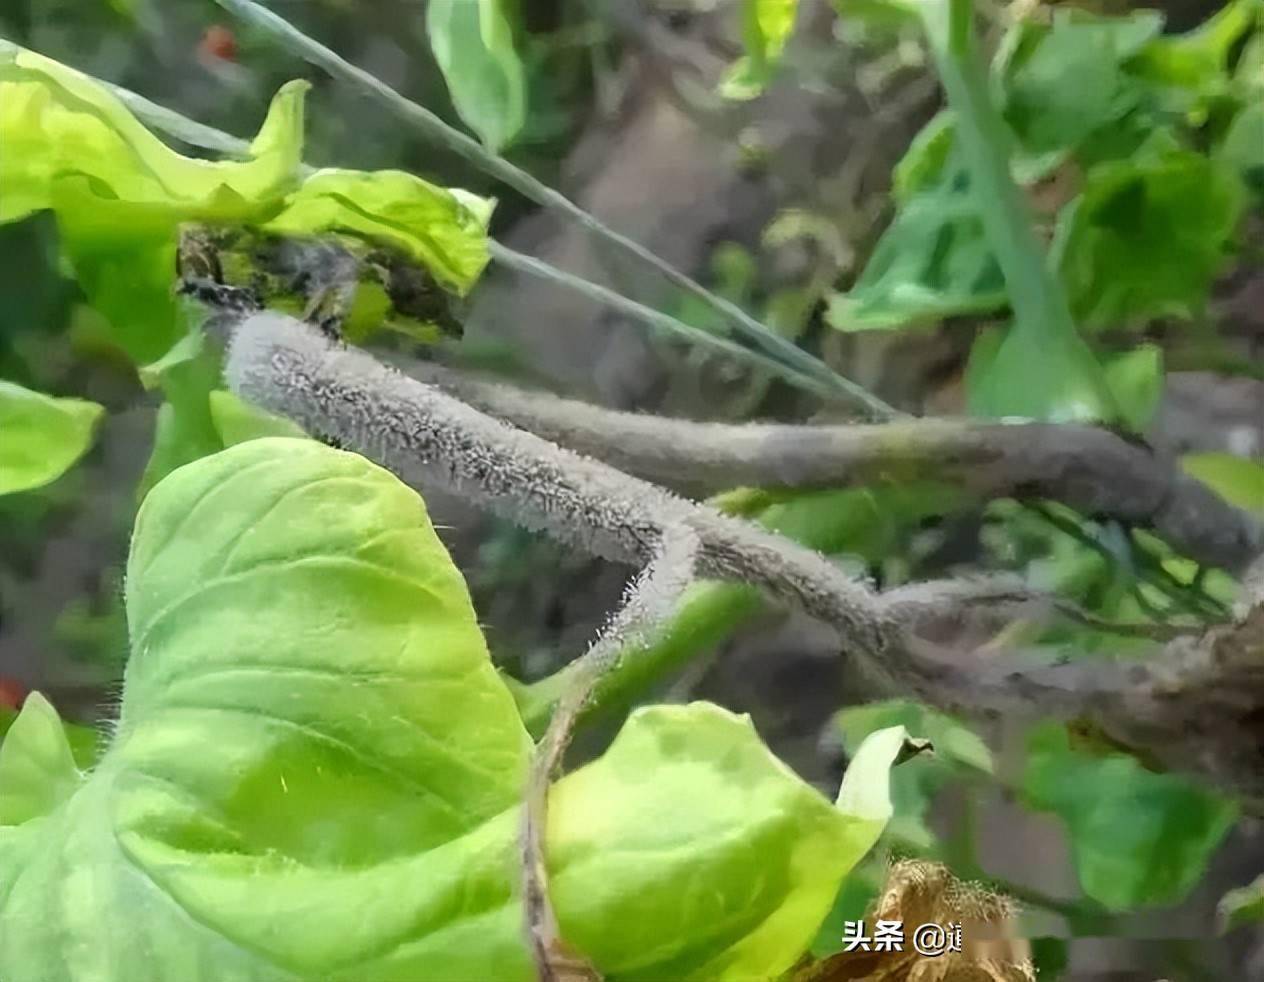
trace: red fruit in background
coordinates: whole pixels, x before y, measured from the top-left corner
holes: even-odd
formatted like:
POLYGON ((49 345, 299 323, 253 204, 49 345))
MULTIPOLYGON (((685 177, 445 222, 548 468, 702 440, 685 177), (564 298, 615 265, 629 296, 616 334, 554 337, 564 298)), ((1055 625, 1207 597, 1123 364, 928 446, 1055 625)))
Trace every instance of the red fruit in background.
POLYGON ((0 706, 5 706, 16 710, 20 708, 28 693, 25 686, 11 678, 0 676, 0 706))
POLYGON ((199 45, 199 52, 202 56, 227 61, 234 61, 237 53, 237 43, 234 35, 230 29, 221 25, 213 25, 207 28, 199 45))

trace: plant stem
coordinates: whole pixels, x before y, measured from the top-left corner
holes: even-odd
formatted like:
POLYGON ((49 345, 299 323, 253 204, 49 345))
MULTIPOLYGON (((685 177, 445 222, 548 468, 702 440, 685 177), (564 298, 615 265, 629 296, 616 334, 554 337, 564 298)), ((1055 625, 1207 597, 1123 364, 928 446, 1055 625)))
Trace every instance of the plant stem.
POLYGON ((974 35, 972 0, 921 0, 917 5, 956 126, 956 136, 967 165, 971 189, 987 239, 1001 269, 1015 318, 1013 331, 1030 333, 1041 345, 1065 355, 1092 386, 1097 398, 1115 420, 1120 416, 1099 364, 1076 328, 1065 291, 1050 269, 1035 233, 1027 204, 1009 169, 1013 137, 991 99, 988 76, 974 35))

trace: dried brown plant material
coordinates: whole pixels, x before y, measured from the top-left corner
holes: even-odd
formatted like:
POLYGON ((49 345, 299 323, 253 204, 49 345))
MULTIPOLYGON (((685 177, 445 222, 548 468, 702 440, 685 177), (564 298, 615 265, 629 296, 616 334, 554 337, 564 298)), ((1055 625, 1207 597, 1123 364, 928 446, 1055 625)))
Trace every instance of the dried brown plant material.
POLYGON ((1028 942, 1015 934, 1017 909, 1012 900, 980 885, 965 883, 955 878, 944 865, 910 859, 892 864, 884 889, 864 922, 867 936, 874 937, 876 921, 898 921, 904 925, 903 951, 851 951, 801 966, 791 977, 794 982, 849 982, 854 979, 869 982, 1035 982, 1036 977, 1028 942), (961 950, 932 956, 920 954, 914 947, 913 932, 922 924, 961 925, 961 950))

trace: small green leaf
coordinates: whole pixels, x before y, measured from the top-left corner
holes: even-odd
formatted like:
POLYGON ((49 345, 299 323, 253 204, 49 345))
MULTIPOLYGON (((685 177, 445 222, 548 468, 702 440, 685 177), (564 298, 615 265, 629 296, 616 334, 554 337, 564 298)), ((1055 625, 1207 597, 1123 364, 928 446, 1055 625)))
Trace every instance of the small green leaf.
POLYGON ((886 330, 917 326, 933 326, 946 317, 994 312, 1006 306, 1006 295, 1001 270, 991 252, 975 202, 959 181, 946 181, 936 188, 910 196, 882 237, 852 290, 833 296, 826 316, 831 325, 842 331, 886 330))
POLYGON ((917 133, 905 154, 895 166, 892 176, 892 196, 897 202, 906 203, 917 193, 929 190, 939 182, 947 167, 953 145, 953 118, 950 110, 941 110, 917 133))
POLYGON ((1141 51, 1129 67, 1134 73, 1156 82, 1204 92, 1216 92, 1227 84, 1231 57, 1236 46, 1248 32, 1259 29, 1262 6, 1259 0, 1232 0, 1204 23, 1186 33, 1156 38, 1141 51))
POLYGON ((138 497, 143 498, 153 486, 178 467, 222 450, 224 443, 217 431, 212 418, 209 397, 220 381, 219 355, 205 345, 201 330, 188 332, 162 358, 138 370, 146 387, 159 387, 166 398, 156 417, 153 448, 138 489, 138 497))
POLYGON ((1226 262, 1226 245, 1242 214, 1244 197, 1238 177, 1224 165, 1199 154, 1169 147, 1140 152, 1131 159, 1101 163, 1087 173, 1082 194, 1060 215, 1053 254, 1077 317, 1086 325, 1119 327, 1144 317, 1170 315, 1192 317, 1203 308, 1215 276, 1226 262))
POLYGON ((290 420, 263 410, 244 402, 231 392, 218 390, 209 393, 210 411, 213 424, 224 448, 251 440, 267 437, 292 437, 301 438, 306 436, 302 428, 290 420))
POLYGON ((1225 453, 1211 452, 1185 455, 1180 460, 1182 468, 1188 473, 1207 484, 1226 500, 1242 508, 1264 515, 1264 467, 1257 461, 1225 453))
POLYGON ((1230 891, 1224 895, 1218 906, 1218 917, 1222 932, 1264 921, 1264 874, 1248 885, 1230 891))
POLYGON ((57 712, 41 694, 33 691, 26 699, 20 712, 8 729, 0 746, 0 826, 13 826, 49 814, 70 796, 79 785, 80 777, 70 745, 57 712))
POLYGON ((1236 170, 1247 184, 1260 196, 1264 196, 1264 102, 1254 102, 1241 110, 1234 118, 1223 139, 1214 151, 1215 159, 1236 170))
POLYGON ((916 703, 894 700, 847 708, 836 715, 835 722, 842 735, 844 749, 852 757, 863 741, 878 730, 895 725, 904 727, 909 734, 929 740, 933 752, 920 755, 901 764, 890 773, 890 794, 893 810, 888 834, 904 848, 932 849, 936 838, 925 821, 936 796, 951 780, 991 775, 993 768, 991 752, 978 736, 950 717, 916 703))
POLYGON ((746 100, 758 96, 772 78, 773 71, 780 60, 785 44, 793 29, 798 7, 798 0, 742 0, 743 38, 746 54, 731 66, 719 86, 720 94, 729 99, 746 100))
POLYGON ((1066 825, 1082 890, 1090 897, 1114 910, 1178 903, 1203 875, 1209 858, 1235 820, 1236 806, 1173 775, 1150 772, 1127 755, 1090 756, 1072 749, 1064 727, 1050 723, 1031 731, 1022 790, 1032 808, 1056 813, 1066 825))
POLYGON ((507 0, 430 0, 427 9, 427 30, 432 50, 447 82, 457 112, 491 150, 498 151, 512 141, 522 129, 526 118, 526 78, 523 65, 514 44, 514 28, 507 0))
POLYGON ((1120 411, 1122 420, 1135 432, 1144 432, 1157 409, 1163 392, 1163 367, 1162 350, 1156 345, 1147 343, 1105 360, 1103 367, 1107 384, 1120 411))
POLYGON ((462 295, 469 290, 488 262, 487 227, 494 203, 463 192, 442 188, 402 171, 361 171, 323 169, 310 176, 290 199, 283 213, 264 225, 265 230, 282 234, 311 235, 327 232, 340 232, 391 245, 425 266, 444 288, 462 295))
POLYGON ((96 403, 70 398, 55 398, 29 390, 10 382, 0 381, 0 494, 29 490, 49 484, 67 471, 90 447, 96 427, 104 415, 104 408, 96 403))

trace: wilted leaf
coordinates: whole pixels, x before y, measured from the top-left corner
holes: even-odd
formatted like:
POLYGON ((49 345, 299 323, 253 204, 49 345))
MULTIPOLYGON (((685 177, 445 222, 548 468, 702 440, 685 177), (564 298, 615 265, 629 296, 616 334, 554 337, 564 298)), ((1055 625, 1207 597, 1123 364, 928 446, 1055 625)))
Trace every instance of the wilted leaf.
POLYGON ((0 42, 0 181, 0 221, 10 221, 47 207, 55 213, 64 250, 90 302, 111 324, 119 342, 137 362, 149 361, 165 352, 178 335, 176 308, 170 289, 175 251, 175 229, 181 221, 249 222, 264 219, 280 207, 283 196, 297 185, 306 82, 293 82, 278 91, 246 162, 212 162, 183 156, 166 146, 134 117, 121 102, 99 83, 61 64, 5 42, 0 42))
MULTIPOLYGON (((531 743, 487 654, 463 582, 432 530, 418 495, 366 460, 307 440, 255 439, 179 469, 155 487, 140 510, 128 567, 127 610, 132 646, 117 733, 97 768, 49 814, 0 832, 0 881, 10 885, 0 901, 0 976, 58 982, 115 975, 133 982, 187 980, 529 979, 530 974, 515 883, 519 808, 531 743)), ((706 704, 643 710, 632 716, 605 756, 554 787, 547 842, 552 894, 565 937, 609 975, 622 978, 739 979, 775 977, 805 949, 845 874, 879 835, 889 813, 883 776, 903 742, 903 731, 886 731, 862 747, 835 806, 792 775, 762 744, 748 720, 706 704)))
POLYGON ((1011 900, 977 885, 962 883, 942 864, 907 859, 891 866, 882 892, 864 922, 865 937, 873 939, 878 921, 902 925, 903 942, 899 950, 882 950, 870 943, 800 967, 792 976, 792 982, 990 982, 1036 982, 1029 944, 1017 936, 1017 910, 1011 900), (961 950, 922 954, 914 943, 914 932, 923 925, 936 925, 946 929, 960 928, 961 950))
POLYGON ((430 0, 427 6, 427 30, 432 50, 447 82, 455 106, 461 117, 494 152, 513 140, 522 128, 526 117, 526 79, 523 64, 514 45, 514 29, 510 12, 512 8, 505 0, 430 0))
POLYGON ((313 173, 288 201, 285 210, 263 228, 283 234, 309 235, 332 231, 352 234, 393 246, 427 267, 445 288, 463 295, 479 276, 488 261, 487 228, 493 203, 488 200, 436 186, 403 171, 361 171, 325 169, 313 173))
POLYGON ((0 494, 29 490, 51 483, 68 470, 89 448, 96 428, 104 413, 103 407, 95 403, 77 399, 52 397, 0 380, 0 494))
POLYGON ((1180 776, 1146 771, 1134 758, 1119 753, 1093 757, 1072 749, 1065 728, 1052 723, 1031 731, 1022 792, 1032 808, 1056 813, 1066 824, 1083 893, 1113 910, 1178 903, 1202 876, 1211 855, 1235 820, 1237 810, 1231 803, 1193 786, 1180 776))

